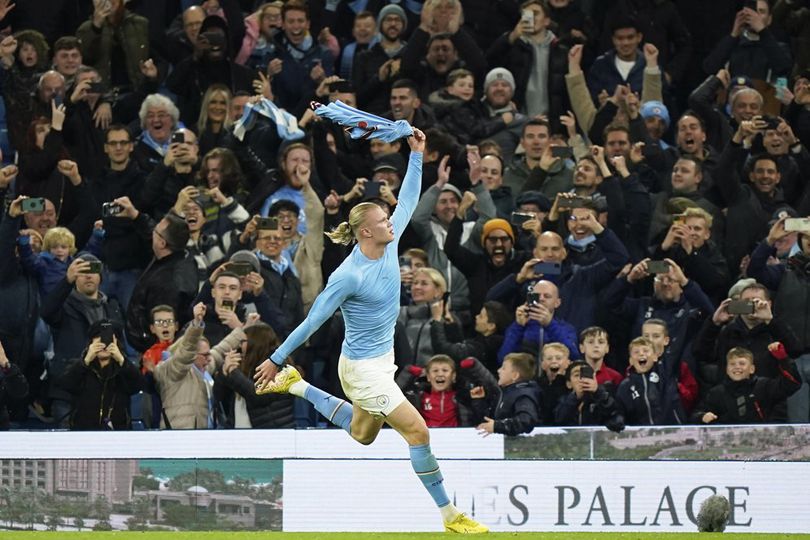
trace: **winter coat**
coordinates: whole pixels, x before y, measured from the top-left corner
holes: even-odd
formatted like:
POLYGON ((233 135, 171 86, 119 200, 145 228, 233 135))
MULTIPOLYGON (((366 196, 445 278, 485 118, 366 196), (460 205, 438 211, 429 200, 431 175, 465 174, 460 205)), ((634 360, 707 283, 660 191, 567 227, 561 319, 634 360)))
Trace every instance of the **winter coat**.
POLYGON ((556 425, 555 420, 555 411, 559 403, 570 391, 566 385, 565 374, 561 373, 556 376, 550 381, 545 372, 541 372, 538 382, 541 400, 539 405, 540 417, 540 424, 546 426, 556 425))
POLYGON ((753 41, 742 35, 735 38, 729 34, 723 37, 708 56, 703 60, 703 69, 705 73, 715 73, 727 65, 729 72, 735 76, 746 76, 752 79, 767 81, 772 80, 782 76, 787 77, 790 73, 792 62, 790 50, 787 44, 780 43, 770 28, 766 27, 758 35, 760 39, 753 41))
POLYGON ((9 414, 6 406, 14 402, 22 400, 27 396, 29 387, 26 379, 16 364, 9 363, 8 367, 4 368, 0 368, 0 430, 5 430, 9 428, 9 414))
POLYGON ((114 51, 117 43, 122 51, 130 89, 136 87, 143 81, 144 77, 140 70, 140 65, 150 57, 149 38, 149 21, 145 18, 125 10, 123 17, 118 25, 114 27, 106 20, 99 30, 93 24, 92 20, 85 21, 75 32, 81 43, 83 64, 95 67, 104 82, 110 85, 113 68, 114 51))
POLYGON ((294 408, 296 398, 289 394, 272 394, 256 395, 254 382, 237 367, 226 376, 219 370, 215 377, 215 391, 224 407, 226 416, 226 428, 234 428, 235 416, 234 410, 237 395, 246 401, 246 406, 252 429, 280 429, 296 427, 296 418, 294 408))
POLYGON ((567 167, 564 160, 559 160, 551 165, 547 171, 538 166, 530 170, 524 156, 518 156, 507 166, 503 176, 503 185, 508 186, 514 193, 518 194, 528 191, 539 191, 553 201, 558 193, 570 191, 573 187, 573 172, 571 168, 567 167))
POLYGON ((263 258, 259 258, 261 267, 260 273, 264 280, 264 290, 270 298, 270 303, 280 309, 283 319, 283 326, 288 329, 294 329, 304 318, 301 282, 289 266, 281 275, 273 269, 270 263, 263 258))
POLYGON ((484 416, 494 419, 494 432, 510 436, 515 436, 521 433, 529 433, 539 423, 540 413, 539 409, 540 397, 540 391, 537 383, 533 380, 520 381, 501 388, 495 407, 488 410, 480 408, 485 404, 485 399, 472 399, 473 407, 482 422, 484 416))
POLYGON ((461 329, 456 325, 437 321, 430 321, 430 333, 434 354, 446 354, 458 362, 469 357, 477 358, 490 371, 494 373, 499 366, 497 353, 503 342, 503 336, 499 334, 494 334, 486 336, 477 333, 472 338, 464 339, 462 335, 457 332, 461 329))
POLYGON ((70 427, 74 430, 130 430, 130 396, 142 390, 143 380, 137 367, 126 359, 121 366, 113 359, 103 368, 97 360, 93 360, 88 366, 84 361, 84 350, 77 359, 76 357, 59 382, 63 389, 72 395, 72 411, 70 417, 70 427))
POLYGON ((421 366, 425 366, 427 362, 434 354, 438 354, 432 342, 431 335, 431 324, 432 318, 429 302, 401 307, 398 319, 404 326, 413 355, 412 363, 421 366))
POLYGON ((642 374, 637 372, 631 368, 626 379, 619 384, 615 398, 619 411, 624 417, 627 425, 671 425, 684 423, 686 419, 678 392, 676 381, 662 375, 660 370, 655 366, 649 371, 642 374))
POLYGON ((614 431, 622 431, 625 425, 623 417, 619 412, 612 396, 603 388, 603 387, 598 386, 595 393, 585 393, 581 399, 577 397, 575 392, 571 391, 559 401, 554 413, 556 425, 565 426, 576 426, 603 425, 614 431))
POLYGON ((316 36, 312 36, 313 44, 306 52, 298 49, 298 53, 303 53, 302 59, 297 59, 288 51, 288 47, 296 47, 286 40, 285 32, 279 32, 276 36, 276 58, 282 59, 284 69, 272 78, 272 88, 275 98, 275 103, 297 117, 301 116, 313 97, 317 84, 310 78, 310 73, 315 65, 320 64, 327 77, 334 74, 334 58, 328 49, 319 44, 316 36))
MULTIPOLYGON (((469 404, 469 395, 467 391, 452 389, 441 392, 433 392, 430 385, 425 378, 424 368, 413 365, 403 366, 396 378, 396 383, 402 390, 408 400, 420 413, 427 422, 428 427, 467 427, 475 425, 473 419, 473 413, 469 404), (451 418, 449 414, 451 411, 454 413, 451 418)), ((461 388, 458 380, 454 387, 461 388)))
POLYGON ((646 61, 641 51, 637 49, 635 63, 625 80, 622 76, 615 65, 616 55, 616 50, 612 49, 596 58, 587 75, 587 83, 593 102, 598 104, 598 96, 603 89, 611 96, 614 92, 617 85, 629 85, 632 91, 641 94, 646 66, 646 61))
POLYGON ((502 364, 504 357, 508 354, 518 352, 526 352, 538 358, 544 345, 550 343, 561 343, 569 349, 570 358, 577 360, 580 356, 576 330, 571 324, 555 316, 548 325, 543 327, 536 320, 530 320, 523 326, 514 321, 506 330, 503 343, 498 353, 498 364, 502 364))
POLYGON ((356 90, 358 104, 361 109, 376 114, 381 115, 389 109, 389 100, 390 90, 395 78, 390 78, 384 82, 379 80, 379 69, 388 59, 400 59, 402 54, 402 48, 391 58, 379 42, 372 47, 356 56, 353 65, 353 85, 356 90))

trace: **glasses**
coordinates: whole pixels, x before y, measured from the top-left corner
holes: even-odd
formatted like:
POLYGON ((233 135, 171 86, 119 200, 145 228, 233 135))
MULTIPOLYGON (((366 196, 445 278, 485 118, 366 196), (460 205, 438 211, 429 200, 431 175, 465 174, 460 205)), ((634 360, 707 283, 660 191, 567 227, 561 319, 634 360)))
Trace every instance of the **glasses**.
POLYGON ((282 238, 275 236, 262 236, 264 237, 259 237, 258 236, 257 241, 261 241, 271 243, 278 243, 282 242, 282 238))
POLYGON ((493 244, 499 244, 497 243, 505 244, 511 242, 511 238, 508 236, 488 236, 486 239, 487 242, 493 244))
POLYGON ((175 324, 175 320, 173 319, 163 319, 161 320, 157 320, 153 321, 153 324, 157 327, 169 327, 175 324))

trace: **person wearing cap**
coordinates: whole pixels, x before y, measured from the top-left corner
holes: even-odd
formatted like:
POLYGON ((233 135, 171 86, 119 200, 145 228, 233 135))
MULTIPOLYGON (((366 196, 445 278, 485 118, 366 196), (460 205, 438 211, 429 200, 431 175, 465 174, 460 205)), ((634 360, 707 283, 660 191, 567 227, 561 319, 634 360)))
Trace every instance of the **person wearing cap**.
MULTIPOLYGON (((538 231, 536 224, 541 232, 547 225, 546 220, 550 212, 552 205, 550 200, 538 191, 532 190, 528 190, 523 192, 514 199, 514 211, 518 213, 532 215, 532 219, 523 223, 516 231, 516 249, 529 252, 533 249, 538 231)), ((506 217, 511 220, 511 214, 506 217)))
POLYGON ((231 60, 232 54, 231 33, 227 23, 221 16, 209 15, 203 20, 198 37, 194 44, 194 54, 180 61, 165 81, 167 88, 177 96, 176 100, 180 113, 180 118, 186 125, 192 125, 196 122, 202 103, 202 96, 212 84, 223 84, 233 93, 240 91, 252 92, 252 83, 255 75, 253 71, 231 60))
POLYGON ((651 100, 643 103, 640 108, 639 113, 644 120, 648 135, 652 142, 658 144, 663 150, 667 150, 670 146, 663 138, 669 128, 670 122, 670 117, 668 108, 660 101, 656 100, 651 100))
POLYGON ((444 244, 444 250, 450 263, 464 274, 470 288, 470 309, 473 314, 478 314, 484 304, 487 292, 494 285, 512 273, 518 272, 529 256, 524 252, 518 253, 515 249, 515 234, 509 222, 501 218, 489 219, 484 223, 479 241, 483 249, 483 253, 473 251, 462 245, 464 222, 458 216, 454 216, 449 226, 444 244))
POLYGON ((385 98, 389 95, 391 86, 394 81, 398 76, 401 68, 401 55, 406 43, 402 38, 408 26, 408 19, 403 8, 396 4, 388 4, 381 9, 377 18, 377 25, 379 29, 379 41, 357 55, 355 59, 352 79, 354 86, 357 90, 357 101, 361 109, 381 116, 388 108, 388 104, 385 98))
POLYGON ((81 43, 83 63, 96 68, 108 91, 130 92, 140 86, 146 80, 141 67, 149 57, 149 20, 126 9, 126 0, 111 0, 107 2, 96 2, 91 18, 80 25, 75 34, 81 43), (118 65, 114 66, 113 57, 118 65))
POLYGON ((411 224, 429 257, 430 266, 441 270, 447 277, 453 311, 457 313, 470 311, 470 292, 467 280, 463 273, 451 263, 444 249, 449 229, 454 219, 458 216, 462 219, 475 200, 478 218, 475 222, 463 221, 460 244, 467 242, 471 238, 480 239, 480 232, 487 221, 495 217, 496 210, 488 191, 479 178, 470 178, 471 185, 470 192, 474 197, 464 197, 457 187, 448 183, 450 171, 445 162, 439 166, 439 174, 436 183, 425 191, 419 201, 412 217, 411 224))
POLYGON ((41 314, 42 318, 52 329, 54 355, 48 365, 48 397, 52 400, 51 415, 58 424, 63 425, 70 407, 70 397, 60 385, 62 378, 71 362, 81 356, 87 342, 90 325, 102 319, 111 321, 120 327, 124 324, 123 314, 117 300, 108 298, 100 289, 101 273, 91 271, 91 263, 101 264, 98 258, 88 253, 83 253, 76 257, 68 268, 64 277, 48 295, 42 299, 41 314))
POLYGON ((532 19, 521 18, 512 30, 501 35, 491 46, 487 52, 488 65, 503 66, 513 75, 516 83, 514 99, 519 108, 529 116, 545 115, 556 123, 558 118, 568 110, 565 76, 567 69, 567 48, 562 45, 549 27, 551 23, 548 4, 543 0, 532 0, 521 3, 522 12, 532 11, 532 19))
POLYGON ((422 9, 420 26, 415 29, 402 53, 402 75, 415 81, 419 89, 418 96, 425 101, 431 93, 438 90, 444 86, 447 74, 454 69, 465 68, 471 71, 478 80, 482 80, 486 67, 486 60, 483 53, 473 38, 465 28, 461 26, 462 8, 459 0, 448 0, 444 2, 432 2, 432 9, 422 9))
POLYGON ((788 76, 793 65, 789 45, 779 41, 771 26, 772 20, 771 3, 766 0, 757 0, 755 10, 747 6, 738 11, 733 22, 731 32, 719 41, 703 62, 703 70, 707 73, 714 73, 727 66, 731 73, 742 75, 758 80, 765 81, 788 76))
POLYGON ((71 410, 69 425, 71 430, 130 430, 130 397, 143 389, 144 381, 136 365, 125 358, 122 351, 123 345, 121 327, 112 321, 105 319, 99 319, 92 324, 82 336, 83 346, 79 354, 74 358, 59 382, 63 389, 71 395, 71 410), (101 340, 105 335, 105 327, 112 327, 112 339, 108 344, 101 340))
MULTIPOLYGON (((721 382, 724 373, 726 353, 736 347, 744 347, 752 352, 757 375, 769 377, 779 376, 779 365, 769 352, 768 347, 772 342, 780 342, 784 344, 789 354, 795 358, 801 351, 801 346, 791 328, 781 319, 774 317, 774 303, 771 292, 762 284, 750 278, 746 280, 741 280, 728 291, 728 297, 721 302, 711 317, 705 320, 695 340, 694 350, 698 378, 702 387, 706 390, 721 382), (729 313, 729 304, 734 300, 749 302, 753 304, 753 313, 736 315, 729 313)), ((786 417, 786 408, 784 401, 779 408, 780 417, 783 421, 786 417)))

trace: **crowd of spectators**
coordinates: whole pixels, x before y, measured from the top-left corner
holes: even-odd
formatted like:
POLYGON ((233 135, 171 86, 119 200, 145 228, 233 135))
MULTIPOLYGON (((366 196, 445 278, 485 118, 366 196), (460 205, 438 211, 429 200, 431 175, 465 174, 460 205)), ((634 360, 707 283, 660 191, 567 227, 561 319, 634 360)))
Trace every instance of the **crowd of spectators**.
MULTIPOLYGON (((398 381, 432 426, 477 426, 482 433, 522 433, 540 425, 649 425, 810 421, 810 2, 803 0, 294 0, 266 2, 252 0, 0 0, 0 145, 3 162, 0 181, 0 429, 278 428, 323 425, 309 404, 291 396, 256 396, 253 371, 304 318, 318 293, 351 248, 323 240, 357 202, 373 201, 392 212, 407 163, 408 145, 356 138, 313 113, 311 102, 342 102, 393 120, 404 120, 427 133, 420 201, 400 244, 401 312, 394 335, 398 381)), ((290 359, 310 381, 342 397, 336 369, 344 325, 339 311, 290 359)))

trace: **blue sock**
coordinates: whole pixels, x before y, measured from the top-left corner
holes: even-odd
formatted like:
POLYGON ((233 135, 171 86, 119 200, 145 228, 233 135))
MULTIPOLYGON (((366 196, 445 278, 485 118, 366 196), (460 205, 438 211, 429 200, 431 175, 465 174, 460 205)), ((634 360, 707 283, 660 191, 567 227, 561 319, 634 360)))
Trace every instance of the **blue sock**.
POLYGON ((414 470, 439 508, 441 508, 451 503, 443 485, 443 478, 437 462, 432 452, 429 444, 414 446, 409 446, 410 458, 414 470))
POLYGON ((343 400, 339 399, 316 387, 310 384, 307 388, 304 394, 304 398, 311 403, 320 414, 324 416, 327 420, 351 434, 351 424, 353 413, 352 405, 343 400))

